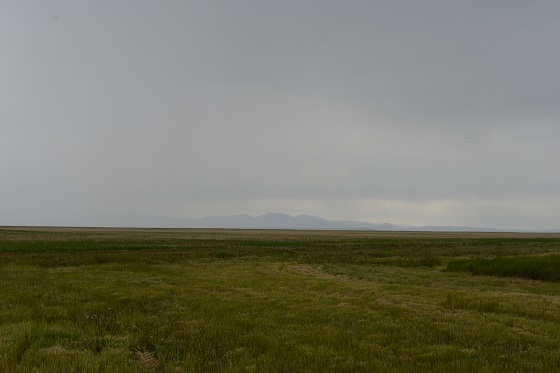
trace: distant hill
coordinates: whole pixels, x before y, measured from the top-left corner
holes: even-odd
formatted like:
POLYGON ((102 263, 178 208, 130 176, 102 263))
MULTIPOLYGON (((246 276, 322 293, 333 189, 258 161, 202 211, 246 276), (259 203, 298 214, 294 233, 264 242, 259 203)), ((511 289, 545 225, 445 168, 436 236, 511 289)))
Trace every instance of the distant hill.
POLYGON ((336 230, 402 230, 406 228, 388 224, 375 224, 358 221, 333 221, 310 215, 303 215, 293 216, 282 213, 270 213, 259 216, 253 216, 246 214, 223 216, 210 216, 200 219, 183 219, 136 212, 127 212, 116 214, 78 219, 73 219, 73 226, 108 227, 128 227, 151 228, 208 228, 241 229, 276 229, 325 230, 329 229, 336 230))
MULTIPOLYGON (((452 232, 503 232, 508 230, 463 226, 435 226, 409 227, 399 226, 387 223, 377 224, 362 221, 340 220, 328 220, 317 216, 305 215, 292 216, 284 213, 270 213, 258 216, 253 216, 246 214, 223 216, 210 216, 200 219, 183 219, 136 212, 128 212, 115 214, 84 219, 74 219, 72 226, 105 227, 127 227, 150 228, 211 228, 234 229, 283 229, 306 230, 371 230, 394 231, 429 231, 452 232)), ((548 230, 544 232, 560 232, 560 230, 548 230)), ((515 232, 515 230, 508 231, 515 232)))
POLYGON ((338 229, 361 230, 377 230, 400 229, 403 228, 387 224, 377 225, 366 222, 356 221, 333 221, 310 215, 304 215, 292 216, 281 213, 270 213, 263 215, 254 217, 247 214, 221 217, 217 216, 206 217, 195 222, 198 227, 217 228, 263 229, 300 229, 304 230, 319 229, 338 229))
POLYGON ((409 228, 409 230, 414 231, 427 231, 448 232, 501 232, 505 230, 490 228, 473 227, 467 226, 424 226, 422 227, 409 228))

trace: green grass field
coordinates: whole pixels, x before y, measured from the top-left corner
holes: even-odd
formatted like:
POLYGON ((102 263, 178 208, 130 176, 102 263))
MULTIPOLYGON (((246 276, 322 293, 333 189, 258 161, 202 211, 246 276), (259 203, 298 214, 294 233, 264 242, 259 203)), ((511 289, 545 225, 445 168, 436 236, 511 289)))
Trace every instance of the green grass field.
POLYGON ((560 284, 557 271, 560 252, 560 235, 345 232, 186 230, 51 229, 1 228, 0 233, 0 370, 8 372, 148 372, 436 372, 560 372, 560 284), (531 277, 519 268, 530 268, 531 277))

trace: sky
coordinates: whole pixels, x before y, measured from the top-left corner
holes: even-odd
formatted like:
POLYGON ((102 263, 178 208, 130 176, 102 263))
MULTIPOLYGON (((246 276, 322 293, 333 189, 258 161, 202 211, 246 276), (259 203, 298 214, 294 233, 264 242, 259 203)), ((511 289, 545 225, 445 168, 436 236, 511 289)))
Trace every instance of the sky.
POLYGON ((463 225, 509 229, 560 229, 560 68, 560 2, 553 0, 450 0, 280 0, 100 0, 96 1, 8 0, 0 4, 0 225, 69 225, 79 217, 107 215, 130 211, 185 218, 246 213, 256 215, 275 212, 408 225, 463 225))

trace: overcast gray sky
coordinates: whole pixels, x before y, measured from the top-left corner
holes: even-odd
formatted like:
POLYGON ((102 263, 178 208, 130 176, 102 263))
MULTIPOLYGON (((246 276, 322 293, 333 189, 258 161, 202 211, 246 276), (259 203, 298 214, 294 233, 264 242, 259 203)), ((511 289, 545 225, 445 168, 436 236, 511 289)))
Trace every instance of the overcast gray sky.
POLYGON ((555 0, 386 1, 282 0, 206 0, 192 1, 118 0, 74 1, 25 0, 0 2, 0 225, 71 224, 74 217, 134 211, 178 217, 276 212, 413 225, 458 225, 535 229, 560 228, 560 54, 560 2, 555 0))

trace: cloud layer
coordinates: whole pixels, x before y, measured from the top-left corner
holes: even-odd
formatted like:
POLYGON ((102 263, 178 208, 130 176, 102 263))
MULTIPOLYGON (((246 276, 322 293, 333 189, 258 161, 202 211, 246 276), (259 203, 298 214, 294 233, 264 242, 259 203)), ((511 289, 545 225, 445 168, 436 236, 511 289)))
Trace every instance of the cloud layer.
POLYGON ((181 217, 276 211, 321 215, 328 218, 425 225, 483 225, 507 228, 556 228, 560 220, 560 173, 554 171, 560 152, 556 139, 560 138, 560 51, 556 46, 560 28, 560 4, 550 1, 428 2, 402 1, 350 2, 328 1, 165 1, 90 2, 52 1, 6 5, 0 15, 1 80, 0 193, 0 224, 71 224, 71 217, 132 210, 181 217))

